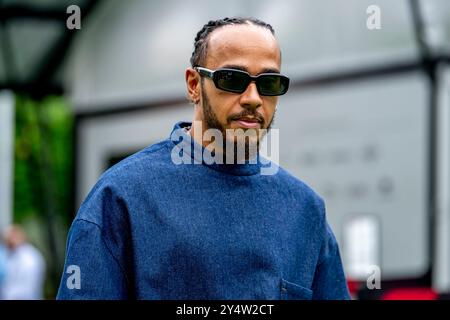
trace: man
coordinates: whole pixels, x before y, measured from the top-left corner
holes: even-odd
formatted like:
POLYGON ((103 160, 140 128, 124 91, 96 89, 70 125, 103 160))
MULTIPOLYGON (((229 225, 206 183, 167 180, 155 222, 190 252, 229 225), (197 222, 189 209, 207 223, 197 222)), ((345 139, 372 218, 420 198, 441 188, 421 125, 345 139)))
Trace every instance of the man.
POLYGON ((348 292, 337 243, 326 221, 324 203, 311 189, 281 168, 274 174, 261 174, 264 165, 261 157, 253 152, 234 153, 243 141, 246 147, 258 142, 272 123, 279 95, 287 91, 290 79, 280 74, 281 54, 271 26, 257 19, 227 18, 207 23, 197 34, 190 67, 185 74, 188 97, 194 104, 194 123, 177 123, 169 139, 151 146, 121 162, 103 175, 83 203, 71 228, 68 238, 66 263, 58 295, 59 299, 349 299, 348 292), (203 139, 214 129, 215 139, 203 139), (244 136, 251 130, 256 131, 255 135, 244 136), (235 135, 226 135, 234 130, 239 132, 235 135))
POLYGON ((4 279, 0 288, 0 298, 4 300, 36 300, 43 299, 43 289, 45 274, 45 262, 43 257, 39 251, 32 245, 28 241, 24 230, 18 225, 13 225, 8 227, 5 233, 4 238, 6 246, 5 269, 4 279))
POLYGON ((6 250, 3 245, 4 244, 0 243, 0 298, 1 300, 1 295, 2 287, 6 271, 5 272, 6 266, 6 250))

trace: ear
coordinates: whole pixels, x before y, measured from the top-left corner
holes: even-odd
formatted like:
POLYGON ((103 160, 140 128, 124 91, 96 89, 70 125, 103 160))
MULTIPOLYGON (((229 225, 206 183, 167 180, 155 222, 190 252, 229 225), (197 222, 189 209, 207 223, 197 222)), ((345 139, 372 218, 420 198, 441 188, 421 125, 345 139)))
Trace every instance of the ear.
POLYGON ((200 100, 200 92, 201 88, 200 83, 200 76, 197 71, 192 68, 187 68, 185 72, 185 78, 187 89, 187 95, 190 101, 194 103, 194 104, 198 104, 200 100))

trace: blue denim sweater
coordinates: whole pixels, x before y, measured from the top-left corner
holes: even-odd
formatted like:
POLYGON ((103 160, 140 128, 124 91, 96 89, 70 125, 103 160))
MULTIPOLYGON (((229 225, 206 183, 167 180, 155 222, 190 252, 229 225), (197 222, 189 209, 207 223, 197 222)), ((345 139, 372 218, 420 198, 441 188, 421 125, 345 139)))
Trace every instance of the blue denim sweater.
MULTIPOLYGON (((254 164, 174 164, 170 154, 178 141, 168 139, 138 152, 110 169, 103 175, 82 204, 69 232, 65 265, 57 298, 62 299, 348 299, 349 295, 337 243, 326 221, 324 203, 310 188, 281 168, 275 175, 260 175, 261 161, 254 164)), ((176 124, 174 130, 190 125, 181 122, 176 124)))

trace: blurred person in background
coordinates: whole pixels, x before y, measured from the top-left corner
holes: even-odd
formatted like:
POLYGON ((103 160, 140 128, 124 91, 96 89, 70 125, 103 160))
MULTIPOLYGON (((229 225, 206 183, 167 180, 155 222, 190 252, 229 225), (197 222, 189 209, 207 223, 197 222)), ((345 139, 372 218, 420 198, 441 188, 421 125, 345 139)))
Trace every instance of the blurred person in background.
POLYGON ((43 299, 43 288, 45 273, 45 262, 42 253, 27 241, 27 237, 24 230, 19 225, 10 225, 4 234, 4 240, 6 247, 5 273, 4 280, 0 289, 0 297, 4 300, 36 300, 43 299))
MULTIPOLYGON (((0 243, 0 295, 1 293, 1 289, 3 284, 4 276, 5 278, 6 260, 6 249, 2 243, 0 243)), ((1 295, 0 297, 1 299, 1 295)))

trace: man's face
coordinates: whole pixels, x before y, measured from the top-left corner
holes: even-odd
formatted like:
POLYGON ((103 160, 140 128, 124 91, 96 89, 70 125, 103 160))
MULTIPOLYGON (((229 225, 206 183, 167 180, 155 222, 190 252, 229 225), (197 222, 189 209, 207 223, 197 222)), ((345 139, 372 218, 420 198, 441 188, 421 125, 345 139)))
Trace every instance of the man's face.
MULTIPOLYGON (((243 70, 254 76, 269 72, 280 72, 281 57, 279 47, 275 38, 268 29, 252 25, 229 25, 215 30, 209 38, 206 61, 204 67, 213 70, 221 68, 229 68, 243 70)), ((215 87, 211 79, 203 78, 200 84, 201 95, 200 108, 195 120, 201 120, 203 124, 203 129, 215 128, 224 131, 228 129, 268 129, 272 123, 277 103, 278 97, 259 95, 255 83, 251 82, 245 91, 239 94, 224 91, 215 87), (245 121, 246 118, 253 118, 259 119, 257 123, 245 121)))
POLYGON ((26 238, 24 233, 22 229, 21 229, 17 227, 13 226, 9 228, 8 228, 6 232, 5 231, 4 239, 5 245, 11 250, 15 249, 17 247, 23 243, 24 243, 26 238))

